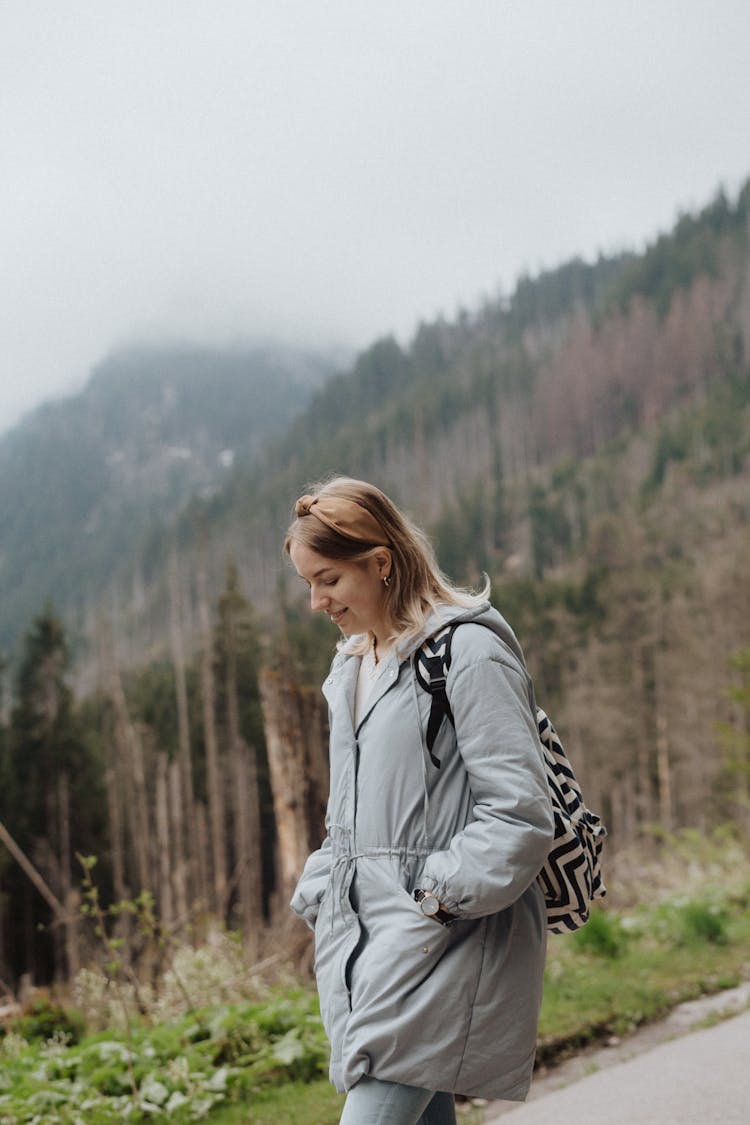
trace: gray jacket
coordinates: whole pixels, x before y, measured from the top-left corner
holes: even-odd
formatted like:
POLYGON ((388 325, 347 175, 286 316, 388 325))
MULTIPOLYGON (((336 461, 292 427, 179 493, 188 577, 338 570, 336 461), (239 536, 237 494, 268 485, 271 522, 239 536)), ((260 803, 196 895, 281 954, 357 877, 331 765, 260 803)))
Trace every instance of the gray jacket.
POLYGON ((432 764, 424 741, 431 696, 417 684, 411 658, 424 637, 391 656, 375 686, 357 730, 352 719, 359 659, 344 647, 335 657, 323 690, 329 704, 331 788, 323 846, 309 857, 290 905, 315 931, 315 967, 323 1021, 331 1044, 330 1076, 339 1091, 348 1090, 363 1075, 427 1088, 522 1101, 530 1083, 542 989, 546 932, 543 899, 535 879, 553 839, 553 817, 536 726, 533 690, 517 640, 500 614, 486 604, 470 611, 447 606, 429 621, 423 637, 433 635, 449 620, 468 623, 455 631, 447 690, 456 726, 444 721, 434 749, 441 768, 432 764), (415 888, 430 890, 460 920, 448 928, 423 915, 412 894, 415 888))

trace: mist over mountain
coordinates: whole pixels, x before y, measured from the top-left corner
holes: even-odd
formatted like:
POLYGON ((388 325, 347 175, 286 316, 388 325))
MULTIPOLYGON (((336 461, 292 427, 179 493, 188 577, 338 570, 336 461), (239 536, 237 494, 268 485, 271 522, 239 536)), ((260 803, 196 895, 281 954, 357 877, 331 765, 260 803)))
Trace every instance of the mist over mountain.
POLYGON ((207 497, 219 490, 234 469, 255 465, 271 439, 283 433, 333 368, 333 359, 322 354, 268 345, 224 349, 194 346, 132 347, 110 354, 96 367, 82 392, 38 407, 0 440, 0 647, 9 648, 30 618, 47 599, 74 621, 84 606, 93 606, 124 558, 135 556, 148 533, 168 521, 193 496, 207 497))
POLYGON ((180 558, 184 633, 195 647, 202 636, 194 609, 197 572, 205 566, 214 598, 219 598, 230 559, 237 563, 237 580, 263 620, 268 660, 274 660, 282 627, 300 639, 298 674, 310 685, 321 682, 336 634, 308 614, 304 591, 281 559, 280 546, 294 500, 309 482, 338 471, 376 481, 426 527, 450 576, 472 585, 489 573, 495 601, 521 636, 539 697, 552 708, 559 728, 575 735, 575 759, 593 808, 601 809, 620 845, 627 846, 653 823, 665 830, 744 815, 750 771, 741 733, 750 697, 743 675, 750 636, 750 182, 733 201, 720 194, 698 213, 685 215, 642 254, 572 263, 519 283, 511 298, 422 326, 406 348, 387 336, 359 355, 352 367, 324 384, 289 430, 254 467, 240 468, 214 497, 193 500, 173 529, 152 540, 149 556, 130 563, 129 580, 142 600, 125 602, 128 584, 122 579, 121 657, 132 661, 160 651, 168 658, 168 558, 175 545, 180 558))
MULTIPOLYGON (((310 482, 337 471, 374 480, 415 514, 436 538, 442 563, 453 577, 475 582, 483 570, 498 579, 526 574, 539 578, 584 556, 596 524, 627 503, 640 503, 650 480, 668 478, 678 464, 696 458, 707 463, 696 473, 707 486, 717 474, 710 461, 724 445, 725 462, 744 466, 744 408, 741 387, 750 347, 750 266, 748 246, 749 184, 731 201, 721 192, 701 212, 685 215, 641 255, 625 254, 588 263, 575 260, 536 278, 521 278, 513 294, 447 320, 422 324, 406 348, 390 336, 377 341, 320 389, 285 437, 270 446, 262 464, 238 471, 220 494, 199 505, 218 580, 227 555, 236 557, 248 592, 261 607, 272 605, 279 578, 278 546, 295 496, 310 482), (679 456, 672 428, 692 432, 690 450, 679 456), (631 454, 636 462, 622 484, 615 481, 631 454)), ((167 548, 166 539, 145 565, 155 594, 147 612, 150 621, 162 595, 157 592, 167 548)), ((181 551, 194 551, 195 504, 180 525, 181 551)))
MULTIPOLYGON (((80 396, 40 409, 0 443, 0 606, 6 638, 20 638, 7 723, 0 730, 8 821, 64 900, 61 872, 72 866, 57 832, 74 791, 81 854, 106 854, 115 886, 126 868, 136 889, 160 883, 159 902, 168 916, 185 890, 183 854, 212 852, 216 917, 253 926, 271 907, 282 837, 274 826, 291 810, 305 821, 308 845, 320 840, 325 804, 325 711, 318 692, 338 636, 325 615, 314 614, 280 547, 294 500, 312 481, 336 472, 372 479, 427 528, 448 575, 465 585, 491 579, 492 599, 520 636, 538 697, 567 744, 590 806, 601 813, 619 856, 682 830, 747 832, 750 822, 750 181, 733 200, 722 193, 639 253, 569 263, 518 284, 512 296, 421 325, 407 346, 384 336, 336 373, 318 357, 244 356, 193 349, 116 355, 98 370, 80 396), (271 752, 296 762, 298 783, 272 777, 271 752), (231 871, 251 872, 253 882, 226 896, 231 871), (170 816, 189 833, 176 833, 170 866, 170 816), (59 614, 42 612, 49 597, 59 614)), ((20 966, 35 927, 13 913, 5 921, 20 966)), ((47 972, 55 949, 48 938, 37 959, 47 972)))
POLYGON ((81 396, 39 410, 0 443, 4 557, 0 570, 1 621, 6 647, 48 596, 80 639, 90 638, 104 595, 131 661, 165 649, 167 633, 167 559, 176 546, 180 559, 188 637, 197 628, 193 608, 199 555, 213 591, 220 590, 228 559, 235 560, 243 587, 273 629, 284 570, 279 547, 294 499, 310 482, 337 471, 374 480, 414 513, 435 538, 443 567, 456 579, 476 583, 484 571, 498 584, 570 574, 580 581, 615 550, 603 528, 616 517, 618 543, 629 520, 638 522, 640 534, 665 538, 676 513, 659 514, 662 529, 645 531, 675 473, 690 473, 678 506, 689 523, 691 506, 721 487, 724 504, 732 481, 746 473, 747 408, 743 398, 750 334, 749 184, 732 201, 720 192, 702 211, 684 216, 642 253, 572 261, 536 277, 522 277, 512 295, 420 326, 406 347, 390 336, 376 341, 337 374, 318 357, 181 350, 174 352, 133 351, 113 357, 98 370, 81 396))

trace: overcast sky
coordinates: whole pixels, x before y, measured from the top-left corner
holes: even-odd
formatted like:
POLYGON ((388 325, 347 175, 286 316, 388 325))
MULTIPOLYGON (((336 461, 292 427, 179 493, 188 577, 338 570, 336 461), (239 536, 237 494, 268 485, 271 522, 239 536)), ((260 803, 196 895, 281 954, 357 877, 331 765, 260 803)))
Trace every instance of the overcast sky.
POLYGON ((74 389, 109 348, 130 340, 172 338, 217 341, 269 336, 300 343, 364 346, 391 330, 406 342, 418 322, 511 288, 520 273, 554 265, 572 256, 640 247, 685 209, 705 205, 721 183, 733 193, 750 173, 750 4, 745 0, 316 0, 0 0, 0 431, 42 399, 74 389))

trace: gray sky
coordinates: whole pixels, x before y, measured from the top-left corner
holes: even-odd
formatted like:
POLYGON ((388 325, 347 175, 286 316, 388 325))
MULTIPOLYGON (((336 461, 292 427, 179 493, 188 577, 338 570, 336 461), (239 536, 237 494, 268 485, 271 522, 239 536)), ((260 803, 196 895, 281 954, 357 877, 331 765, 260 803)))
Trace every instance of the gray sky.
POLYGON ((750 6, 743 0, 290 0, 0 0, 0 431, 39 401, 81 385, 92 365, 113 346, 139 337, 221 341, 257 336, 359 347, 392 330, 406 342, 418 322, 511 288, 519 273, 557 264, 569 257, 636 247, 673 222, 679 210, 704 205, 722 182, 732 193, 750 173, 750 6))

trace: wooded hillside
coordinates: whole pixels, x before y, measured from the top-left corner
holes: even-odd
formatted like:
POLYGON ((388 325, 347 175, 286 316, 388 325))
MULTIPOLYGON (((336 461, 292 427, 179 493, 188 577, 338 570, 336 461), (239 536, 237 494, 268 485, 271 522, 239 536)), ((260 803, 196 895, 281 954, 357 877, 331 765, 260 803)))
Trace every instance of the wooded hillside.
MULTIPOLYGON (((107 892, 118 897, 149 887, 170 926, 187 926, 192 904, 235 925, 259 946, 305 850, 319 835, 326 783, 324 728, 317 690, 336 639, 329 622, 312 620, 279 551, 292 503, 310 481, 337 471, 373 479, 433 533, 444 568, 469 584, 489 573, 495 600, 523 641, 540 701, 552 714, 584 783, 587 800, 608 822, 613 850, 650 842, 680 826, 750 828, 750 185, 733 201, 721 194, 699 214, 687 215, 643 254, 568 264, 537 279, 522 279, 511 298, 420 327, 408 347, 382 338, 316 393, 288 432, 255 463, 234 465, 212 497, 194 496, 175 521, 158 529, 144 550, 128 552, 105 597, 89 606, 86 637, 77 633, 79 702, 72 700, 63 627, 50 612, 29 627, 3 743, 3 816, 61 903, 75 891, 74 848, 99 853, 107 892)), ((33 930, 50 912, 6 854, 0 853, 9 973, 28 963, 63 972, 64 950, 33 930), (24 901, 23 922, 7 905, 24 901)))
MULTIPOLYGON (((223 485, 233 464, 253 465, 272 438, 279 436, 308 402, 314 390, 333 370, 333 361, 322 355, 270 346, 215 348, 191 346, 133 347, 110 354, 97 367, 81 392, 39 407, 0 440, 0 649, 12 648, 46 598, 56 602, 78 635, 88 614, 94 617, 111 579, 124 562, 148 553, 150 540, 195 495, 208 496, 223 485)), ((137 584, 126 591, 126 601, 138 596, 137 584)))

